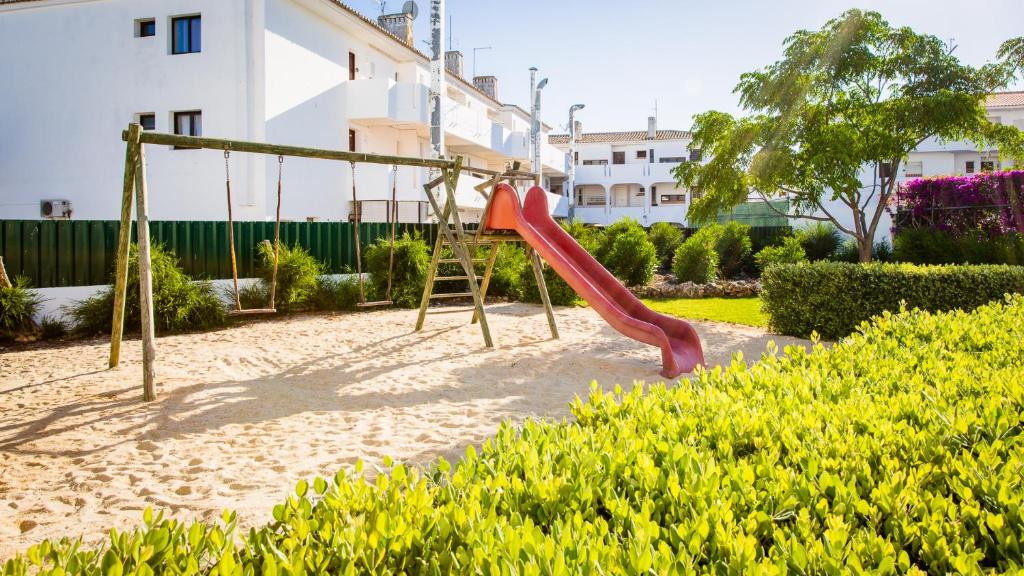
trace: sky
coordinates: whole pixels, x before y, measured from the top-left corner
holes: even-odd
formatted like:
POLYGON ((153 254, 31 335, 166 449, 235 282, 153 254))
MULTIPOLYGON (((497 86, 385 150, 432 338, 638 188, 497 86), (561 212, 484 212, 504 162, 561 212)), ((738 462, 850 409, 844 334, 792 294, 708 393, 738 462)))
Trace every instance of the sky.
MULTIPOLYGON (((769 65, 781 57, 783 40, 797 29, 816 29, 851 7, 880 11, 892 25, 908 25, 916 31, 954 40, 960 60, 975 66, 993 60, 999 45, 1008 38, 1024 35, 1021 12, 1022 0, 862 0, 855 4, 847 0, 632 0, 627 2, 608 0, 445 0, 453 49, 463 51, 466 77, 473 75, 474 47, 492 47, 476 51, 476 74, 498 77, 498 99, 529 109, 529 67, 537 66, 539 76, 550 79, 543 93, 542 119, 560 132, 568 123, 568 108, 577 102, 587 107, 576 115, 585 132, 647 129, 647 117, 653 115, 657 104, 658 128, 689 130, 694 115, 712 109, 735 113, 740 111, 733 89, 742 73, 769 65)), ((420 14, 413 26, 418 49, 428 54, 430 0, 418 0, 420 14)), ((348 4, 370 17, 381 14, 377 0, 347 0, 348 4)), ((400 12, 405 0, 387 0, 387 12, 400 12)))

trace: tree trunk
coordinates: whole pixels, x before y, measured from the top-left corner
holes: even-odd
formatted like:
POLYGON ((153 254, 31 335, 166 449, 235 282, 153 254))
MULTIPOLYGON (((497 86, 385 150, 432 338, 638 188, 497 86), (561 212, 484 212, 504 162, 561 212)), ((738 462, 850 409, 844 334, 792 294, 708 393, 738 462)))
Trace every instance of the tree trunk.
POLYGON ((7 275, 3 262, 3 258, 4 257, 0 256, 0 288, 11 288, 12 285, 7 275))
POLYGON ((873 251, 872 238, 858 238, 857 240, 859 257, 859 263, 865 263, 872 261, 873 251))

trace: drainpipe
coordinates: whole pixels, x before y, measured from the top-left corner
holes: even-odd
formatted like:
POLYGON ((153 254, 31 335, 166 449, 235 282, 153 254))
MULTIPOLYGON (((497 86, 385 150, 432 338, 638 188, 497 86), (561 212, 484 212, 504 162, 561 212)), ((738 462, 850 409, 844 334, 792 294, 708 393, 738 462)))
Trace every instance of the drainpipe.
POLYGON ((567 182, 569 199, 568 204, 568 216, 570 223, 575 217, 575 205, 576 201, 575 192, 575 166, 576 140, 577 136, 576 131, 576 123, 574 117, 576 111, 581 110, 586 106, 582 104, 575 104, 570 107, 569 114, 569 142, 568 165, 568 173, 567 182))

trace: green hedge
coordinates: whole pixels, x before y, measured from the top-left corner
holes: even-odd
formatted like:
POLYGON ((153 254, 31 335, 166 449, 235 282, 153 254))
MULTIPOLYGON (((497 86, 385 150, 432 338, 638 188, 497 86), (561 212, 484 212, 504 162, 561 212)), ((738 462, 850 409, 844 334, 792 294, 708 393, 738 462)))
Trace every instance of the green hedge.
POLYGON ((259 574, 677 574, 1008 573, 1022 570, 1024 435, 1022 431, 1024 298, 1018 297, 970 312, 885 314, 871 327, 830 349, 789 348, 787 357, 769 354, 751 368, 741 360, 673 386, 604 394, 593 387, 589 400, 572 404, 574 419, 561 423, 528 421, 518 429, 508 425, 454 467, 441 459, 427 473, 385 460, 387 470, 370 483, 342 472, 329 481, 301 482, 293 495, 273 509, 273 522, 243 535, 235 532, 235 516, 226 512, 222 524, 184 523, 145 513, 145 528, 127 534, 115 531, 100 549, 78 548, 76 542, 46 542, 5 564, 3 574, 259 574))
POLYGON ((1024 267, 998 266, 920 266, 908 264, 856 264, 833 262, 818 262, 809 264, 782 264, 768 267, 761 276, 763 308, 768 315, 770 328, 778 333, 807 338, 816 331, 820 337, 832 340, 851 334, 862 322, 885 311, 897 311, 903 301, 907 306, 932 311, 959 309, 970 310, 993 300, 1001 299, 1005 293, 1024 293, 1024 267))

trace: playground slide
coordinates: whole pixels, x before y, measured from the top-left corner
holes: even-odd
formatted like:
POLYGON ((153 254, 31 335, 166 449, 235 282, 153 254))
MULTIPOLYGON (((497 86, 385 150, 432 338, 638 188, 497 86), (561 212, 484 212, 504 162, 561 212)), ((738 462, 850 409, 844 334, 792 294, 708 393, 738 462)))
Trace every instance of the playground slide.
POLYGON ((686 321, 656 313, 646 307, 551 218, 544 189, 536 186, 530 189, 521 209, 518 195, 508 184, 499 184, 495 189, 485 225, 488 229, 513 230, 520 234, 556 272, 614 328, 625 336, 660 348, 662 352, 662 376, 673 378, 704 363, 702 348, 697 332, 686 321))

